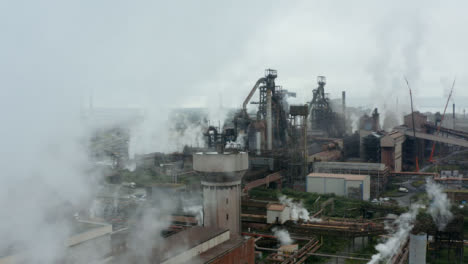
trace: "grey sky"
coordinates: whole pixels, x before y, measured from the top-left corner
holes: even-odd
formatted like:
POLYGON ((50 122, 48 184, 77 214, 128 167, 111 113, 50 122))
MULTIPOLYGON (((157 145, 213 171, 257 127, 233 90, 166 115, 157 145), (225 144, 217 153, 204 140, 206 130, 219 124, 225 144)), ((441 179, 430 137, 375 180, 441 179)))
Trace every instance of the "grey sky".
POLYGON ((316 87, 316 75, 325 75, 328 79, 327 91, 336 98, 345 89, 351 98, 374 97, 377 106, 392 104, 398 96, 402 105, 408 102, 407 90, 403 87, 402 76, 407 75, 416 93, 416 105, 422 96, 444 97, 453 76, 457 76, 456 96, 468 96, 467 83, 468 73, 464 63, 468 61, 466 27, 468 21, 466 1, 406 1, 137 1, 100 0, 86 1, 44 1, 0 0, 0 158, 2 165, 0 192, 0 208, 4 209, 0 226, 0 251, 16 239, 27 247, 38 247, 33 256, 37 263, 50 263, 64 253, 63 242, 69 233, 69 226, 51 223, 49 215, 62 206, 86 207, 97 185, 86 170, 90 166, 83 144, 87 138, 79 114, 80 107, 92 94, 95 106, 126 107, 131 106, 151 108, 152 118, 142 126, 147 151, 173 150, 171 139, 177 136, 168 131, 167 108, 184 106, 219 106, 221 97, 224 106, 239 106, 265 68, 272 67, 279 71, 278 85, 298 93, 297 103, 310 100, 312 89, 316 87))
MULTIPOLYGON (((458 76, 457 95, 468 95, 464 88, 467 72, 463 64, 468 58, 465 48, 468 40, 464 33, 467 17, 463 12, 467 4, 462 1, 410 1, 267 1, 237 1, 233 4, 215 1, 1 1, 0 6, 0 27, 2 34, 0 45, 1 90, 11 95, 12 90, 21 91, 18 96, 37 93, 43 95, 53 91, 51 87, 58 87, 65 93, 74 90, 86 98, 92 93, 96 105, 109 106, 171 105, 198 106, 215 102, 223 94, 223 105, 238 106, 252 85, 267 66, 280 70, 278 82, 288 89, 297 91, 302 100, 309 99, 317 75, 327 75, 331 96, 338 96, 341 90, 347 90, 349 97, 391 95, 402 85, 401 78, 403 74, 407 75, 420 96, 442 96, 441 80, 449 83, 453 76, 458 76)), ((407 95, 404 89, 400 96, 407 95)))

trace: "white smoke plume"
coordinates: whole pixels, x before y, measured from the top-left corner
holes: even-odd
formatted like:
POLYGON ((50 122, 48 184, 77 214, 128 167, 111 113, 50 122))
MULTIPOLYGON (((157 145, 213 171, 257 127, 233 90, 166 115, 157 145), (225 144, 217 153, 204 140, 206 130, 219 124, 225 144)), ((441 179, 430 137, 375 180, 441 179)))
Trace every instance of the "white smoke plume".
POLYGON ((389 111, 386 111, 384 116, 383 119, 382 129, 388 132, 389 132, 396 126, 400 125, 400 122, 397 120, 399 120, 395 113, 391 110, 387 110, 389 111))
MULTIPOLYGON (((414 222, 421 206, 418 202, 410 207, 410 211, 399 216, 395 223, 397 227, 391 234, 390 238, 386 242, 378 244, 376 248, 379 253, 373 255, 370 264, 378 263, 379 261, 387 259, 393 256, 400 249, 401 245, 408 237, 413 227, 414 222)), ((426 191, 428 196, 431 201, 428 211, 440 231, 444 229, 453 217, 453 213, 449 210, 451 206, 447 196, 439 185, 435 183, 430 179, 426 179, 426 191)))
POLYGON ((300 220, 311 222, 319 222, 322 220, 318 218, 316 218, 310 217, 310 212, 309 214, 308 210, 303 207, 302 201, 298 202, 294 202, 292 198, 288 198, 287 196, 283 195, 279 197, 279 199, 280 203, 289 207, 291 215, 291 219, 295 221, 300 220))
POLYGON ((92 203, 90 208, 89 209, 89 216, 90 220, 94 220, 99 217, 101 217, 102 213, 101 213, 104 209, 103 210, 103 205, 101 201, 98 199, 94 199, 92 203))
POLYGON ((291 245, 294 241, 290 236, 289 232, 288 231, 284 229, 274 228, 273 230, 274 234, 280 242, 281 246, 287 245, 291 245))
POLYGON ((426 190, 428 197, 431 201, 428 210, 439 230, 440 231, 444 230, 447 225, 453 218, 453 214, 450 210, 451 206, 450 200, 448 198, 446 193, 444 193, 440 185, 437 184, 432 180, 428 178, 426 181, 426 190))
POLYGON ((171 215, 175 209, 172 203, 173 202, 167 192, 163 191, 160 191, 152 194, 151 204, 140 207, 132 218, 131 223, 131 232, 127 241, 127 246, 129 250, 123 258, 122 261, 131 262, 136 260, 140 263, 152 263, 151 260, 153 256, 153 249, 163 245, 164 239, 161 235, 162 231, 168 228, 171 222, 171 215))
POLYGON ((390 8, 401 15, 401 21, 395 21, 390 14, 383 17, 380 23, 376 24, 375 32, 376 50, 374 55, 368 66, 368 71, 372 79, 374 88, 371 93, 371 97, 374 103, 374 107, 379 107, 381 127, 388 131, 395 123, 402 124, 404 114, 410 111, 409 91, 404 80, 405 75, 407 77, 413 92, 413 101, 420 85, 421 67, 421 52, 423 48, 425 28, 419 13, 411 11, 405 6, 395 6, 390 8), (399 97, 401 100, 397 103, 399 97))
POLYGON ((232 141, 226 142, 226 144, 225 148, 233 148, 244 149, 245 145, 245 140, 246 136, 245 133, 241 133, 243 132, 239 133, 236 139, 236 141, 232 141))
POLYGON ((380 262, 378 261, 386 260, 390 258, 397 253, 401 246, 405 242, 409 235, 413 227, 414 222, 421 206, 418 204, 413 204, 408 212, 401 214, 395 222, 396 228, 386 227, 392 230, 390 237, 384 243, 380 243, 375 247, 378 252, 377 254, 373 255, 371 261, 367 262, 370 264, 375 264, 380 262))
MULTIPOLYGON (((129 159, 124 165, 125 169, 126 169, 132 172, 135 171, 136 167, 136 161, 133 159, 129 159)), ((134 154, 133 155, 134 157, 134 154)))
POLYGON ((204 218, 203 210, 203 206, 201 205, 191 205, 189 206, 184 206, 183 208, 183 212, 195 215, 196 218, 199 226, 203 224, 203 216, 204 218))
POLYGON ((143 121, 131 129, 131 136, 129 144, 129 157, 134 158, 135 154, 146 154, 156 152, 161 152, 168 153, 182 150, 185 145, 197 147, 203 146, 203 134, 205 127, 201 124, 194 124, 189 122, 184 118, 180 127, 176 127, 176 123, 168 119, 169 111, 159 109, 157 110, 151 110, 146 113, 143 121))
POLYGON ((189 192, 187 192, 182 196, 179 204, 177 206, 173 201, 173 205, 179 207, 178 211, 182 211, 182 213, 187 214, 194 215, 197 220, 199 226, 203 225, 204 212, 203 211, 203 199, 202 195, 189 192))

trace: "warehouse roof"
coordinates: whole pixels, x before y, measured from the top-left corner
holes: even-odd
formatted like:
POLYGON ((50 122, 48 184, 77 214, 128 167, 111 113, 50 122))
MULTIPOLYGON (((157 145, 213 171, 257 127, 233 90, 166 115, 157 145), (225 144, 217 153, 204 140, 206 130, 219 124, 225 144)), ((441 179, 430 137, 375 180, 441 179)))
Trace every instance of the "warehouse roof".
POLYGON ((394 147, 395 143, 399 142, 402 143, 405 139, 404 134, 398 131, 394 131, 384 136, 381 140, 381 146, 384 147, 394 147))
POLYGON ((159 247, 153 248, 153 258, 160 258, 158 259, 153 259, 158 263, 171 258, 179 254, 205 242, 222 234, 229 231, 228 229, 224 229, 209 227, 205 227, 195 226, 184 230, 166 238, 163 245, 159 247))
POLYGON ((379 163, 375 163, 353 162, 315 162, 313 165, 315 171, 322 169, 335 169, 356 170, 368 171, 373 170, 379 171, 378 170, 382 171, 386 169, 386 168, 385 164, 379 163))
POLYGON ((284 210, 286 206, 282 204, 268 204, 267 206, 267 210, 276 211, 282 211, 284 210))
POLYGON ((307 176, 309 177, 322 178, 337 178, 349 180, 365 180, 368 175, 363 175, 347 174, 343 174, 325 173, 311 173, 307 176))
POLYGON ((289 245, 285 245, 281 246, 278 250, 282 252, 291 253, 292 253, 297 250, 298 250, 298 244, 293 244, 289 245))
POLYGON ((200 254, 197 258, 200 262, 194 262, 197 263, 209 263, 219 257, 221 257, 236 249, 238 247, 240 247, 248 241, 242 237, 234 237, 200 254))

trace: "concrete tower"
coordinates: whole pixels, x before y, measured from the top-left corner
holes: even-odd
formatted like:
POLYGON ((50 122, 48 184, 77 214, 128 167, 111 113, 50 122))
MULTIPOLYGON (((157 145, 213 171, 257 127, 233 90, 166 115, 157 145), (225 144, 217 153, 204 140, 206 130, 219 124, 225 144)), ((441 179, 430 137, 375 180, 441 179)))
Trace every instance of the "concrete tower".
POLYGON ((422 234, 413 235, 415 234, 410 234, 409 256, 409 264, 415 264, 426 263, 426 255, 427 237, 426 233, 420 233, 422 234))
POLYGON ((225 228, 230 230, 231 236, 235 236, 240 235, 241 229, 241 203, 240 199, 241 193, 241 180, 245 172, 248 168, 248 154, 245 152, 226 152, 222 153, 212 152, 206 153, 196 153, 193 157, 193 164, 194 170, 202 173, 203 202, 204 210, 204 226, 211 227, 225 228))

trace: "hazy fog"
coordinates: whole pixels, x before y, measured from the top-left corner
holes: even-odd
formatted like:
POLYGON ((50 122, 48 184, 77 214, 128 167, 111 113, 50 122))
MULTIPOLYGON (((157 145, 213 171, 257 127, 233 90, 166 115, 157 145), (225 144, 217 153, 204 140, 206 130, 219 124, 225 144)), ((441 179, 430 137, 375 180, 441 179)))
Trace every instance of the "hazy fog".
MULTIPOLYGON (((166 139, 162 130, 167 124, 167 114, 170 108, 208 106, 216 110, 218 106, 237 107, 266 67, 279 70, 278 84, 299 94, 296 102, 309 101, 318 75, 325 75, 328 79, 327 91, 337 97, 344 89, 350 98, 373 97, 378 107, 400 98, 401 105, 407 104, 407 91, 402 82, 403 74, 409 78, 417 96, 446 97, 446 86, 457 76, 456 96, 468 96, 468 90, 464 88, 468 81, 467 68, 463 64, 468 58, 465 28, 468 18, 465 14, 467 4, 463 1, 440 2, 436 1, 358 1, 236 1, 232 3, 213 1, 4 1, 0 2, 0 78, 1 146, 0 223, 0 250, 15 239, 27 248, 37 246, 36 262, 48 263, 60 255, 62 243, 69 229, 65 223, 51 221, 51 213, 61 206, 78 205, 88 202, 96 179, 86 172, 89 163, 82 143, 86 140, 87 132, 81 122, 80 111, 92 99, 95 107, 134 107, 150 109, 152 122, 146 124, 153 139, 166 139), (34 243, 39 238, 46 243, 34 243)), ((155 152, 160 145, 153 141, 155 152)))

